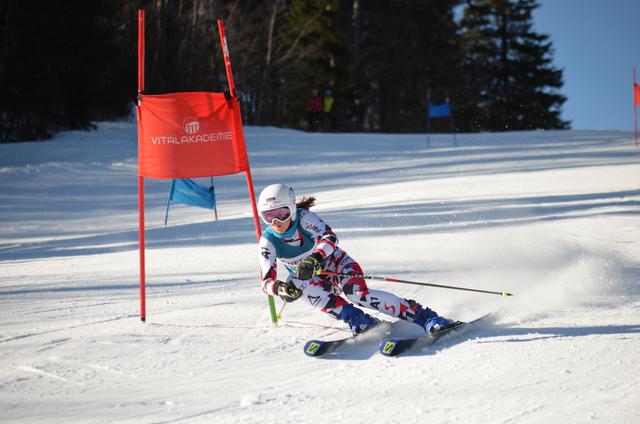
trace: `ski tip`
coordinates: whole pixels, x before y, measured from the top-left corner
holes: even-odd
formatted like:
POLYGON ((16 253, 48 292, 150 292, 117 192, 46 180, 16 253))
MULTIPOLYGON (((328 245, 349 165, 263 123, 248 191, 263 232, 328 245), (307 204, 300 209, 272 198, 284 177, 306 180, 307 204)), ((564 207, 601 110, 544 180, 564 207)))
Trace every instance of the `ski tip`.
POLYGON ((304 348, 304 352, 307 356, 314 357, 321 355, 323 349, 324 342, 319 340, 310 340, 305 344, 304 348))
POLYGON ((385 340, 380 343, 379 348, 380 353, 384 356, 391 357, 397 356, 396 349, 399 340, 397 339, 387 339, 389 340, 385 340))

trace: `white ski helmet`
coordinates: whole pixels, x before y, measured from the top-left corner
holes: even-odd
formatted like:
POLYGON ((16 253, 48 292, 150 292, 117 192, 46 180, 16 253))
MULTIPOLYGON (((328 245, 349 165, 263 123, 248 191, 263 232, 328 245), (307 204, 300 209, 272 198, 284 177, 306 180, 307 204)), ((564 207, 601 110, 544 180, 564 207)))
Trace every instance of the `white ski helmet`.
POLYGON ((295 196, 294 192, 292 188, 282 184, 273 184, 264 188, 260 194, 258 201, 258 208, 262 219, 265 223, 270 224, 263 217, 262 213, 268 211, 284 207, 288 207, 291 214, 291 220, 295 221, 297 212, 295 196))

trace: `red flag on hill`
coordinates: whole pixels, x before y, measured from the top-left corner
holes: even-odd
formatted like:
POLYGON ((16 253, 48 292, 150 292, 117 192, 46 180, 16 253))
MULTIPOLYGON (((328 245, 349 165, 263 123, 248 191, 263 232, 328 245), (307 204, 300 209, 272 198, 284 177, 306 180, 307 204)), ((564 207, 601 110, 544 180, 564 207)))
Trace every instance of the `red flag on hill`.
POLYGON ((636 81, 636 69, 637 68, 633 67, 633 97, 634 105, 633 103, 634 121, 634 133, 635 145, 638 146, 638 136, 637 113, 637 106, 640 105, 640 85, 636 81))

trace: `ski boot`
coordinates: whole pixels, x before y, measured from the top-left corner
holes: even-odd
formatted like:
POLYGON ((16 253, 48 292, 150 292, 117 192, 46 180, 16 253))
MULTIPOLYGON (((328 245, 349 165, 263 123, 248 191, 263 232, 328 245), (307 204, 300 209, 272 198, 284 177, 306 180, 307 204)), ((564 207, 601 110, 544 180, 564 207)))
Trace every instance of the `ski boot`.
POLYGON ((428 308, 417 305, 417 311, 413 320, 413 323, 418 325, 424 329, 428 333, 433 334, 454 325, 456 322, 452 320, 439 316, 436 312, 428 308))
POLYGON ((458 322, 439 316, 426 321, 428 322, 425 325, 425 331, 431 334, 434 334, 449 327, 456 325, 458 322))
POLYGON ((365 313, 351 304, 348 304, 343 306, 338 319, 345 321, 350 326, 351 330, 354 335, 364 332, 377 325, 381 321, 365 313))

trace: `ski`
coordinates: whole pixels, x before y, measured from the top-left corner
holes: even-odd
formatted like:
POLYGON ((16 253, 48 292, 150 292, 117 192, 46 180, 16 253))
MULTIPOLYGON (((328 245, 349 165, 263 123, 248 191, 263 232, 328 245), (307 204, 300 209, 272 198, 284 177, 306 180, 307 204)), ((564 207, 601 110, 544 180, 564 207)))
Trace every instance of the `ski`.
POLYGON ((304 347, 304 352, 307 356, 314 357, 318 357, 331 352, 337 349, 341 345, 347 341, 352 339, 356 336, 349 336, 344 338, 335 340, 311 340, 306 343, 304 347))
POLYGON ((331 340, 325 340, 313 339, 306 342, 304 346, 304 353, 310 357, 318 357, 336 352, 343 344, 357 338, 371 339, 371 335, 377 332, 381 332, 381 333, 378 339, 388 336, 394 324, 383 321, 364 332, 354 335, 347 336, 339 339, 331 340))
POLYGON ((454 333, 469 325, 473 324, 488 316, 490 314, 487 314, 468 322, 457 321, 454 325, 431 334, 427 334, 406 338, 388 339, 381 342, 379 346, 379 351, 382 355, 390 357, 395 357, 405 352, 422 340, 427 339, 429 345, 434 343, 447 334, 454 333))

